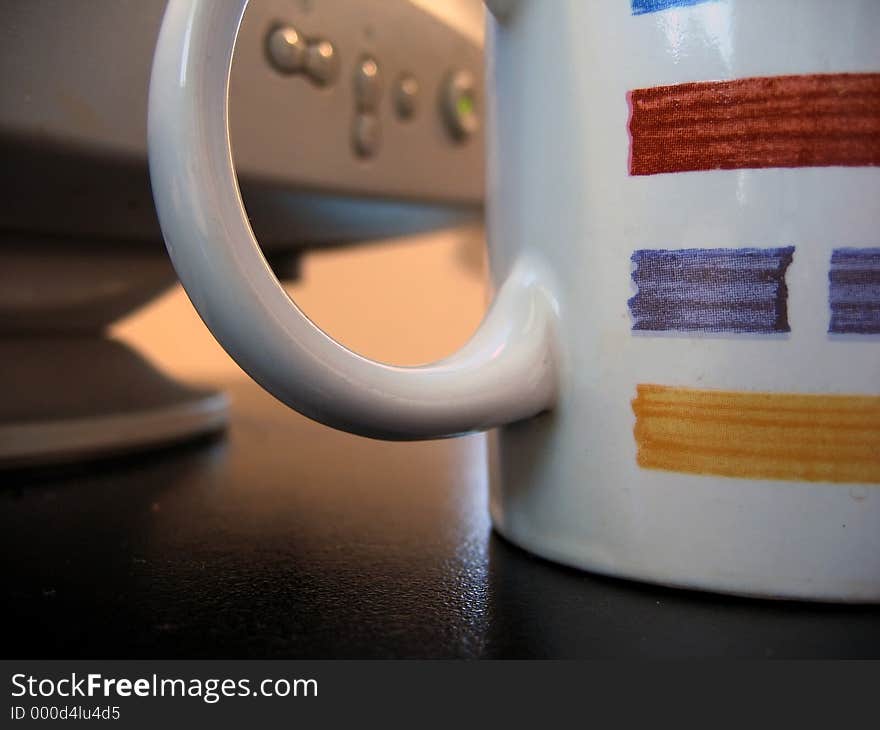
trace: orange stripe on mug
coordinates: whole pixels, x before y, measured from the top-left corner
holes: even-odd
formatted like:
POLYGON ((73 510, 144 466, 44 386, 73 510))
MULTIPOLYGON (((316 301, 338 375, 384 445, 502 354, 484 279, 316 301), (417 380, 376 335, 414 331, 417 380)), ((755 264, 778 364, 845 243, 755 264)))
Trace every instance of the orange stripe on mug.
POLYGON ((630 174, 637 175, 720 169, 832 166, 880 166, 880 73, 844 73, 748 78, 725 81, 697 82, 632 90, 628 95, 631 108, 629 127, 631 139, 630 174))
POLYGON ((639 384, 632 405, 636 418, 634 433, 637 446, 637 463, 643 468, 744 478, 810 481, 880 483, 880 396, 794 394, 720 391, 647 384, 639 384))

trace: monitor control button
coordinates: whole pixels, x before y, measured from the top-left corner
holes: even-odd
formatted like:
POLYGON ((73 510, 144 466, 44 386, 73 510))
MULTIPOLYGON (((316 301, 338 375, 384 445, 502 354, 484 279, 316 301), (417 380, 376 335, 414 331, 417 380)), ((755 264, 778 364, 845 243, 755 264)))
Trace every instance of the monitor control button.
POLYGON ((474 76, 468 70, 457 70, 452 72, 447 76, 441 91, 441 109, 448 132, 455 140, 463 142, 478 130, 479 126, 476 83, 474 76))
POLYGON ((381 133, 380 124, 378 118, 375 114, 367 112, 358 113, 355 119, 353 138, 353 145, 355 153, 362 158, 368 158, 374 156, 378 150, 381 143, 381 133))
POLYGON ((412 74, 403 74, 397 80, 393 94, 394 98, 394 105, 398 118, 405 120, 410 119, 415 116, 418 107, 418 103, 420 88, 418 81, 412 74))
POLYGON ((305 67, 306 73, 313 82, 322 86, 331 84, 337 77, 339 65, 338 54, 332 43, 326 40, 318 40, 310 43, 306 54, 305 67))
POLYGON ((354 84, 354 90, 357 109, 362 112, 375 111, 378 105, 382 90, 382 81, 380 68, 375 59, 369 56, 364 56, 358 63, 355 71, 354 84))
POLYGON ((266 41, 266 51, 271 64, 279 73, 290 74, 301 71, 305 64, 307 52, 307 44, 298 31, 290 25, 276 27, 270 31, 266 41))

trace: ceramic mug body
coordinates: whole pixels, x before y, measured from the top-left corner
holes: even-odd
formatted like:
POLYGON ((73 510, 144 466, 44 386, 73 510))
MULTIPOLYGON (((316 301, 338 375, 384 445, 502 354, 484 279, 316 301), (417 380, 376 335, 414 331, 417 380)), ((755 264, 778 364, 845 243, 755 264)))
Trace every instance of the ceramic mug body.
POLYGON ((490 26, 489 233, 494 274, 500 281, 522 253, 538 251, 556 280, 561 354, 560 398, 551 413, 501 429, 494 439, 491 509, 495 525, 507 538, 543 556, 593 571, 677 585, 764 596, 864 601, 880 599, 880 167, 880 2, 857 0, 835 3, 789 0, 546 2, 522 0, 490 26))
POLYGON ((149 108, 150 167, 159 219, 177 272, 204 321, 239 364, 270 392, 305 415, 335 427, 378 438, 417 439, 491 429, 491 514, 500 533, 536 554, 588 570, 671 585, 758 596, 880 602, 880 75, 880 4, 874 0, 776 0, 492 0, 488 46, 488 228, 495 301, 476 334, 461 351, 431 366, 398 369, 349 352, 309 322, 275 280, 252 234, 235 180, 228 130, 228 81, 234 44, 247 0, 169 0, 154 59, 149 108))

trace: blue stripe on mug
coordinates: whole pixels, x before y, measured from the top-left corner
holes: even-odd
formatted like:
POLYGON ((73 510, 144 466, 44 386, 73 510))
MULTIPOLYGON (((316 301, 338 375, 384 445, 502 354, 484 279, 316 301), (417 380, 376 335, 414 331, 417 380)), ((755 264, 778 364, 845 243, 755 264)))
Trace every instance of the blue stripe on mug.
POLYGON ((676 7, 686 7, 712 1, 713 0, 631 0, 632 14, 637 15, 656 12, 676 7))
POLYGON ((660 250, 647 249, 635 251, 631 258, 635 266, 631 276, 639 291, 628 302, 633 321, 632 329, 642 331, 692 331, 771 334, 788 332, 786 271, 792 260, 794 247, 778 248, 739 248, 660 250))
POLYGON ((880 248, 839 248, 832 252, 829 279, 829 301, 831 312, 829 332, 834 333, 865 334, 880 334, 880 248))

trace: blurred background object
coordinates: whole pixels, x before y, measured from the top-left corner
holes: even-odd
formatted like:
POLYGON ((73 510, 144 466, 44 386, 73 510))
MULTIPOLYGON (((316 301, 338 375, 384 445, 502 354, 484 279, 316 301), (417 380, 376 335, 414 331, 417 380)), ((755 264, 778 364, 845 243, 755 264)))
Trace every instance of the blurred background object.
MULTIPOLYGON (((181 384, 218 382, 243 375, 209 335, 174 279, 155 219, 146 166, 146 95, 152 51, 165 2, 12 0, 0 7, 0 146, 4 159, 0 191, 0 465, 13 466, 107 454, 153 445, 223 427, 227 402, 216 390, 181 384)), ((424 362, 447 354, 468 338, 484 312, 483 235, 479 220, 483 186, 481 124, 464 137, 442 105, 444 84, 457 69, 469 70, 477 81, 471 91, 480 112, 482 8, 477 0, 435 2, 402 0, 253 0, 244 18, 233 65, 230 99, 231 135, 243 196, 265 254, 299 306, 320 326, 359 353, 400 364, 424 362), (364 94, 365 68, 377 88, 364 94), (339 243, 371 242, 371 246, 337 249, 339 243)))
MULTIPOLYGON (((283 285, 296 303, 317 325, 351 349, 371 358, 402 365, 415 365, 436 360, 456 351, 475 331, 485 311, 487 300, 484 229, 480 223, 411 236, 398 240, 381 240, 353 248, 314 250, 303 254, 298 278, 283 285)), ((223 350, 199 318, 180 286, 176 285, 151 304, 122 320, 111 329, 116 338, 137 348, 174 377, 202 382, 223 382, 231 378, 247 377, 223 350)))

